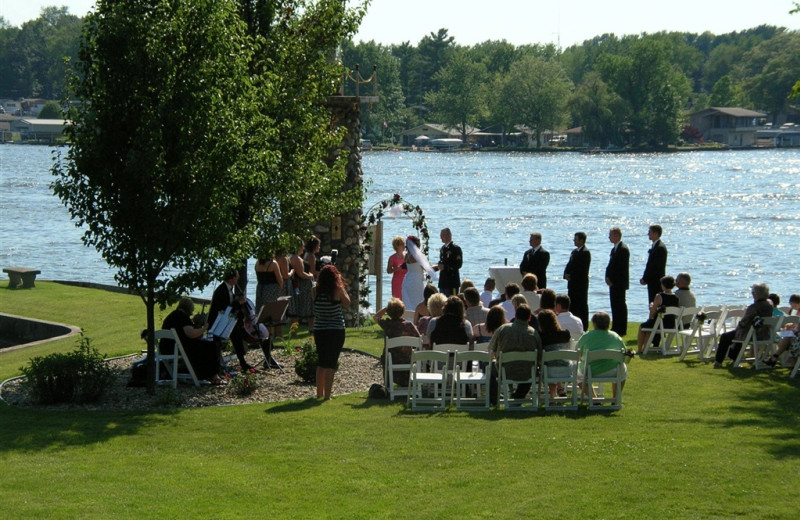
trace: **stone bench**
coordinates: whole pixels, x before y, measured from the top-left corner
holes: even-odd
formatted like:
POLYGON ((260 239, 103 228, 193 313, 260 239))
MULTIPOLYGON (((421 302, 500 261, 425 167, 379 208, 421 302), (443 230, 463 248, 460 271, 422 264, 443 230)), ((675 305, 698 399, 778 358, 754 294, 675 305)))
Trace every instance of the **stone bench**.
POLYGON ((36 269, 19 267, 8 267, 1 270, 9 275, 9 288, 15 288, 22 282, 21 288, 32 288, 36 286, 34 282, 37 275, 41 273, 41 271, 36 269))

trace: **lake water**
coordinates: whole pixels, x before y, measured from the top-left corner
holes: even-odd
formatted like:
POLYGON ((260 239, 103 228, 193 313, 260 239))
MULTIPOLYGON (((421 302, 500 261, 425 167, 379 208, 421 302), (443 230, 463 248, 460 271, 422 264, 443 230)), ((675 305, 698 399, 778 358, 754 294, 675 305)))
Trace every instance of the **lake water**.
MULTIPOLYGON (((791 293, 800 293, 796 247, 800 233, 800 150, 776 150, 604 155, 572 153, 459 153, 365 152, 362 165, 367 185, 366 209, 398 192, 406 201, 423 209, 431 234, 431 257, 435 262, 439 245, 438 230, 448 226, 464 252, 463 278, 471 278, 480 288, 490 265, 517 264, 528 247, 529 232, 541 231, 544 245, 552 253, 547 286, 566 293, 566 282, 560 278, 573 246, 572 238, 575 231, 586 231, 592 256, 589 311, 609 309, 603 275, 610 248, 606 233, 611 226, 619 226, 631 251, 631 280, 639 280, 648 251, 647 226, 655 222, 664 226, 663 240, 669 250, 668 273, 690 272, 699 304, 747 303, 750 284, 763 280, 786 301, 791 293)), ((0 264, 41 268, 41 278, 91 281, 112 284, 114 273, 94 250, 81 245, 81 232, 69 219, 67 211, 49 189, 52 148, 38 146, 0 145, 0 264)), ((390 253, 390 237, 415 233, 409 219, 384 219, 385 259, 390 253)), ((646 312, 646 288, 635 283, 627 294, 631 319, 643 319, 646 312)), ((390 294, 389 275, 384 277, 384 295, 390 294)), ((209 287, 200 295, 211 296, 209 287)))

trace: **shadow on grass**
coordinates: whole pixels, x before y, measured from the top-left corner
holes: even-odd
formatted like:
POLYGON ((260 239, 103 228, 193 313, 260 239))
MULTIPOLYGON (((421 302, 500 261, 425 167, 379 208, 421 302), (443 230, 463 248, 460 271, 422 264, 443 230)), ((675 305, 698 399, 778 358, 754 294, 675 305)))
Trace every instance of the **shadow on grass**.
MULTIPOLYGON (((800 385, 800 380, 788 378, 791 369, 783 368, 757 371, 746 364, 737 368, 727 367, 721 370, 708 370, 709 375, 715 377, 730 378, 732 383, 730 413, 721 416, 717 415, 707 418, 707 423, 726 430, 741 428, 748 430, 741 435, 738 442, 760 446, 767 453, 777 458, 786 459, 800 459, 800 439, 796 436, 800 423, 800 401, 797 396, 800 385)), ((708 367, 709 364, 696 360, 684 360, 687 368, 708 367)))
POLYGON ((180 409, 172 409, 126 412, 77 411, 73 410, 46 411, 20 408, 2 404, 0 408, 0 452, 34 452, 44 450, 57 450, 105 442, 113 438, 139 435, 141 430, 150 428, 179 413, 180 409))
POLYGON ((265 414, 271 414, 291 412, 298 412, 317 407, 325 401, 314 397, 311 397, 306 399, 298 401, 291 401, 274 406, 271 407, 265 410, 265 414))

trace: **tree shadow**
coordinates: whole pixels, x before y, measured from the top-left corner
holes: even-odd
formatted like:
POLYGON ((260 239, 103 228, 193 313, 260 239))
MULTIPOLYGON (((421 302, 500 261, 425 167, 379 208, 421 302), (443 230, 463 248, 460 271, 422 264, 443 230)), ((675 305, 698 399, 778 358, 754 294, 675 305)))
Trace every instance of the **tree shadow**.
POLYGON ((142 429, 148 429, 166 421, 170 417, 180 413, 181 409, 172 409, 126 412, 108 412, 77 410, 47 411, 14 407, 3 403, 0 407, 0 422, 3 426, 0 430, 0 452, 37 452, 43 450, 60 450, 75 446, 81 446, 106 442, 112 438, 139 435, 142 429))

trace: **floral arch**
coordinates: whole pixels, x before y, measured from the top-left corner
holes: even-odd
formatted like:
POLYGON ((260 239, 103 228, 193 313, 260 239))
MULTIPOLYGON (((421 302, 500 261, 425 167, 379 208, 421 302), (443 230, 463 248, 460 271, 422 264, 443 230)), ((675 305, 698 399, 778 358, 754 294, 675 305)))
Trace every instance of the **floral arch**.
POLYGON ((370 304, 368 298, 371 291, 367 279, 369 272, 368 259, 372 251, 372 233, 368 227, 378 224, 387 212, 400 217, 400 213, 412 219, 412 224, 421 239, 421 250, 427 257, 429 250, 429 233, 424 214, 421 208, 406 201, 398 194, 394 194, 391 198, 380 201, 373 205, 361 218, 360 233, 359 284, 359 303, 362 308, 368 308, 370 304))

